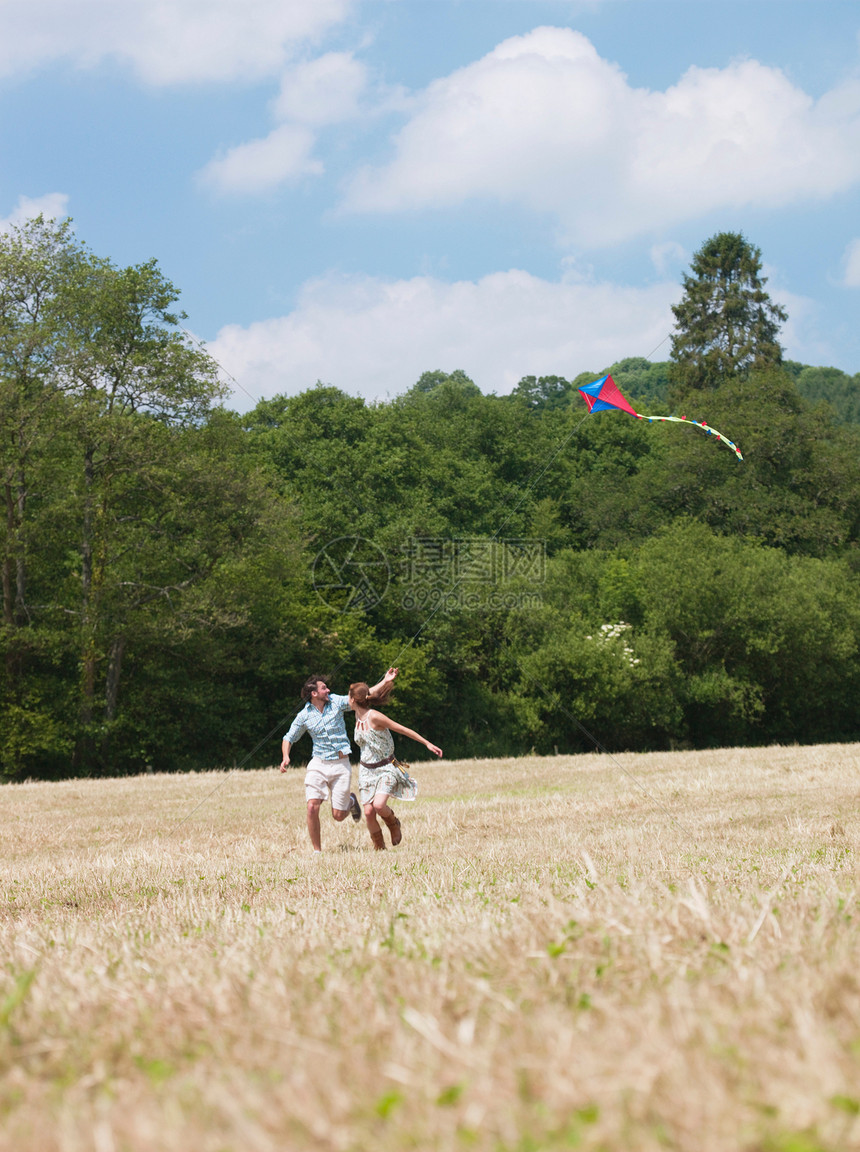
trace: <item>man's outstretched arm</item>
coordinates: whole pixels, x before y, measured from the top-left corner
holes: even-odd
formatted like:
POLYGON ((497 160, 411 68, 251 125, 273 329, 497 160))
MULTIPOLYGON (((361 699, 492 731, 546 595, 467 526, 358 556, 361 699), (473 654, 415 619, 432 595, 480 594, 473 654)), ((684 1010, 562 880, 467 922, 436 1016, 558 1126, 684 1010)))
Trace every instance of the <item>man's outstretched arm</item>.
POLYGON ((303 716, 303 712, 300 712, 291 725, 282 742, 282 754, 281 772, 286 771, 289 766, 290 760, 290 753, 292 745, 304 735, 307 729, 303 716))

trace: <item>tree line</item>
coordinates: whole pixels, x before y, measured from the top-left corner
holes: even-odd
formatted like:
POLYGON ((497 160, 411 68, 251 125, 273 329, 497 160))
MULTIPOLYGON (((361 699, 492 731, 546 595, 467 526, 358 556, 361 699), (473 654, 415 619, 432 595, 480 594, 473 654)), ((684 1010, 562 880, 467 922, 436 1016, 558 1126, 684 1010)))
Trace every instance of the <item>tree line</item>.
POLYGON ((853 738, 860 676, 860 377, 785 361, 777 338, 786 314, 766 294, 759 250, 739 234, 721 233, 703 244, 684 280, 668 362, 625 360, 608 368, 637 410, 707 420, 743 448, 744 461, 691 427, 640 422, 618 412, 586 413, 576 388, 608 371, 523 379, 509 396, 485 395, 464 372, 429 371, 394 400, 371 404, 328 385, 266 400, 244 415, 226 409, 215 363, 184 334, 177 290, 153 262, 122 269, 88 251, 66 223, 37 219, 0 236, 0 464, 3 486, 0 771, 6 780, 272 764, 301 683, 311 672, 330 677, 336 691, 395 662, 402 667, 395 703, 451 757, 584 750, 596 739, 613 750, 853 738))

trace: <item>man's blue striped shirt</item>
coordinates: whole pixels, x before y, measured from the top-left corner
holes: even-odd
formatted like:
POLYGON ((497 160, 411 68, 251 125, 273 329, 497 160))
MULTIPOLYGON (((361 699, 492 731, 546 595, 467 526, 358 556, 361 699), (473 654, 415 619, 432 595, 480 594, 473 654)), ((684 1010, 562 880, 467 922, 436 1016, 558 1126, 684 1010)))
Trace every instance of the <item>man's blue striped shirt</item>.
POLYGON ((349 755, 351 748, 346 731, 344 712, 350 709, 348 697, 331 693, 322 711, 310 702, 299 712, 284 738, 294 745, 306 731, 311 735, 313 747, 313 756, 323 760, 333 760, 345 754, 349 755))

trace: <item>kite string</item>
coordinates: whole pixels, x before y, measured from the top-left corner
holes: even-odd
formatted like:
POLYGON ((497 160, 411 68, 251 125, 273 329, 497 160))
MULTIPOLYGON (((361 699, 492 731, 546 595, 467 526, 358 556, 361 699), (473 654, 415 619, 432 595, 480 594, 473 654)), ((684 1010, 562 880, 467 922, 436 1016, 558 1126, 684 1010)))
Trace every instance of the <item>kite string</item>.
MULTIPOLYGON (((552 702, 594 745, 600 752, 609 757, 613 764, 624 774, 660 809, 668 816, 693 844, 697 843, 695 836, 631 771, 623 766, 617 759, 562 703, 557 693, 552 693, 552 702)), ((543 477, 548 469, 591 412, 587 411, 570 432, 562 439, 542 470, 527 486, 520 499, 490 539, 494 542, 532 489, 543 477)), ((402 647, 395 660, 399 661, 402 656, 415 642, 419 636, 443 606, 444 602, 441 598, 439 603, 425 619, 410 640, 402 647)), ((533 683, 545 700, 550 699, 549 694, 524 668, 520 657, 514 656, 515 662, 522 675, 533 683)), ((466 577, 462 575, 450 592, 455 591, 466 577)), ((670 332, 653 351, 656 351, 669 338, 670 332)))
POLYGON ((650 360, 653 355, 657 351, 671 338, 672 332, 670 331, 647 356, 644 357, 645 360, 650 360))
MULTIPOLYGON (((553 694, 560 710, 574 723, 599 751, 608 756, 618 769, 623 773, 695 842, 695 838, 647 788, 571 713, 561 703, 557 694, 553 694)), ((540 472, 529 481, 516 504, 491 538, 491 542, 496 541, 504 528, 519 509, 529 493, 540 481, 554 462, 582 425, 590 412, 586 413, 561 440, 540 472)), ((227 782, 232 773, 227 773, 224 778, 191 809, 167 834, 172 835, 227 782)), ((403 645, 395 659, 396 664, 405 652, 409 650, 443 606, 442 600, 424 620, 408 642, 403 645)), ((235 767, 234 771, 241 770, 256 753, 289 719, 289 714, 275 725, 235 767)), ((213 361, 234 385, 257 404, 261 399, 254 397, 215 357, 211 357, 213 361)), ((517 657, 515 661, 522 674, 536 685, 541 693, 548 696, 521 664, 521 659, 517 657)), ((332 676, 338 672, 354 653, 350 652, 343 658, 332 672, 332 676)), ((205 346, 184 328, 185 333, 201 350, 206 351, 205 346)), ((647 360, 670 338, 670 333, 648 354, 647 360)), ((462 575, 451 591, 456 590, 466 577, 462 575)), ((335 481, 325 470, 321 469, 328 479, 335 481)), ((306 452, 313 466, 319 466, 306 452)))
MULTIPOLYGON (((490 539, 491 543, 496 541, 500 533, 519 509, 529 493, 539 482, 588 417, 589 409, 559 443, 539 473, 528 482, 516 504, 490 539)), ((403 647, 397 657, 398 661, 403 653, 411 647, 432 619, 443 607, 444 602, 442 598, 430 614, 422 623, 409 641, 403 647)), ((649 355, 648 359, 672 336, 670 331, 649 355)), ((464 574, 450 590, 449 595, 454 592, 466 578, 464 574)))
MULTIPOLYGON (((491 544, 496 542, 501 532, 520 507, 528 494, 541 479, 562 450, 581 426, 588 414, 587 412, 568 434, 562 439, 537 477, 528 483, 516 505, 512 508, 508 515, 490 539, 491 544)), ((439 601, 435 607, 423 621, 410 639, 402 647, 394 661, 399 661, 403 654, 410 649, 427 626, 445 605, 450 597, 468 577, 464 573, 450 589, 445 597, 440 597, 439 601)))

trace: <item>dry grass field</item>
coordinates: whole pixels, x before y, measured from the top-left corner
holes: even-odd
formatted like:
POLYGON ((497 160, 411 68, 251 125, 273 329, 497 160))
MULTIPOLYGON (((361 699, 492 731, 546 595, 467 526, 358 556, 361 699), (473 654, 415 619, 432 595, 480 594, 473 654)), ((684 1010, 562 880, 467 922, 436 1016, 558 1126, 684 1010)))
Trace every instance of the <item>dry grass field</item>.
POLYGON ((302 773, 276 771, 13 785, 0 790, 3 901, 0 934, 0 1148, 22 1152, 212 1152, 464 1150, 510 1152, 569 1149, 800 1152, 860 1148, 860 910, 856 851, 860 834, 860 745, 641 755, 537 758, 418 765, 419 801, 400 805, 405 837, 398 850, 374 854, 363 826, 323 820, 323 856, 311 856, 303 821, 302 773))

